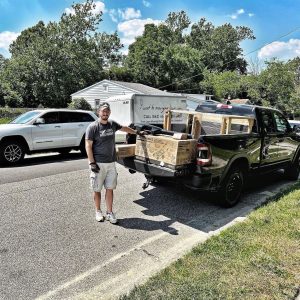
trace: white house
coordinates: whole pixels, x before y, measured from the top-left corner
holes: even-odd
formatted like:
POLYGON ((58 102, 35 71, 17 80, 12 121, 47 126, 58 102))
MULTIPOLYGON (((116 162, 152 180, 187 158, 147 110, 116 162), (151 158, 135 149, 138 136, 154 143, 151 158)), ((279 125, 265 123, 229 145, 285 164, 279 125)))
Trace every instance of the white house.
POLYGON ((105 79, 91 86, 85 88, 76 92, 71 95, 72 100, 77 98, 84 98, 93 108, 97 108, 101 102, 104 102, 108 98, 112 96, 130 94, 135 93, 139 94, 160 95, 169 95, 170 93, 138 83, 127 82, 108 80, 105 79))

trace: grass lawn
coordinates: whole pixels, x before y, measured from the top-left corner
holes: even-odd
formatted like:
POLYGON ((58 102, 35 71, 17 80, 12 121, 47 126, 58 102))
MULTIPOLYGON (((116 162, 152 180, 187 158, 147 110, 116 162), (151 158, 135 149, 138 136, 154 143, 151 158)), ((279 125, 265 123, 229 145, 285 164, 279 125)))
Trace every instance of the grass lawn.
POLYGON ((196 247, 188 254, 152 278, 145 284, 134 289, 129 295, 121 297, 120 299, 173 299, 201 299, 205 300, 212 299, 295 299, 300 287, 300 181, 265 205, 252 212, 246 221, 236 225, 211 238, 204 243, 196 247))
POLYGON ((5 124, 9 122, 10 120, 11 122, 11 118, 0 118, 0 124, 5 124))

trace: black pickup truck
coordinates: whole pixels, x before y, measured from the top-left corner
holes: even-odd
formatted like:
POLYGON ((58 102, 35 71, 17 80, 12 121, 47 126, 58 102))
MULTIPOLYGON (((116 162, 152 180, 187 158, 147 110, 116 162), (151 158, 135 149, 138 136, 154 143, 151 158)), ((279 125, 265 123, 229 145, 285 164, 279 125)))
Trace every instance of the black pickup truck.
POLYGON ((254 118, 254 124, 251 133, 213 134, 201 134, 198 140, 196 158, 194 162, 177 169, 173 169, 139 159, 135 157, 129 157, 117 161, 128 168, 131 173, 138 172, 144 173, 147 179, 156 181, 171 180, 177 183, 182 183, 190 189, 216 191, 221 193, 221 205, 225 207, 233 207, 239 200, 246 180, 249 175, 262 174, 266 174, 279 169, 283 169, 286 177, 291 180, 298 180, 300 169, 300 136, 295 133, 289 123, 282 113, 278 110, 264 107, 248 105, 227 105, 210 103, 206 105, 199 105, 195 111, 221 114, 245 116, 254 118))

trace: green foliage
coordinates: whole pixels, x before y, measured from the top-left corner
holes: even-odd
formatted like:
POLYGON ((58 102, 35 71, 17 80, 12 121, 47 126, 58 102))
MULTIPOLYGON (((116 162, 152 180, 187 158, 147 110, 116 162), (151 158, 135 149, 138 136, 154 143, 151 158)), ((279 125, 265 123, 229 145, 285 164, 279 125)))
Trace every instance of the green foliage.
POLYGON ((92 108, 90 104, 83 98, 75 98, 77 99, 73 99, 72 102, 69 103, 68 108, 73 109, 90 110, 92 110, 92 108))
POLYGON ((234 71, 225 71, 220 73, 216 72, 210 72, 207 70, 205 70, 204 75, 204 79, 201 83, 201 85, 206 92, 215 95, 216 100, 220 100, 229 98, 239 98, 241 91, 241 75, 234 71))
POLYGON ((12 119, 30 110, 29 108, 14 108, 2 107, 4 108, 0 108, 0 118, 3 119, 12 119))
POLYGON ((225 24, 216 28, 211 22, 207 22, 205 18, 201 18, 199 22, 192 25, 191 32, 186 38, 188 44, 192 47, 202 52, 203 58, 202 60, 207 69, 215 71, 237 70, 241 73, 245 73, 246 69, 246 61, 242 58, 242 49, 240 46, 241 42, 246 39, 255 39, 255 38, 251 29, 243 26, 239 26, 235 28, 230 24, 225 24))
POLYGON ((268 106, 274 107, 288 113, 292 113, 297 115, 300 110, 300 75, 299 71, 300 61, 299 57, 294 59, 294 60, 286 62, 275 60, 265 62, 266 67, 260 74, 254 75, 243 75, 233 71, 213 72, 205 70, 204 75, 204 80, 200 83, 203 90, 207 93, 214 94, 218 100, 223 100, 228 98, 229 95, 232 98, 246 98, 250 99, 252 103, 260 105, 262 104, 268 106))
POLYGON ((98 25, 101 21, 102 13, 96 14, 92 11, 95 6, 94 0, 88 0, 85 2, 72 5, 75 14, 63 14, 58 22, 51 22, 45 25, 42 21, 30 28, 24 30, 10 48, 11 58, 4 69, 1 77, 5 83, 3 93, 8 94, 14 91, 22 100, 22 106, 29 107, 36 107, 40 104, 46 107, 66 107, 70 94, 76 91, 104 78, 104 68, 118 63, 121 58, 118 52, 122 45, 117 34, 98 33, 98 25))
POLYGON ((0 124, 6 124, 8 123, 13 119, 9 118, 0 118, 0 124))
POLYGON ((294 83, 295 75, 291 69, 289 64, 281 61, 273 60, 272 61, 266 62, 267 68, 263 70, 259 76, 259 80, 263 88, 261 92, 261 97, 268 102, 270 106, 275 107, 284 111, 289 110, 291 96, 295 90, 295 81, 294 83))
POLYGON ((134 81, 145 83, 156 87, 167 86, 170 91, 177 91, 186 89, 201 92, 201 87, 198 82, 202 80, 204 67, 211 71, 237 70, 241 73, 244 73, 246 69, 246 61, 242 58, 242 50, 239 44, 246 39, 254 39, 252 31, 246 27, 234 27, 229 24, 215 27, 204 19, 192 25, 190 33, 185 32, 191 22, 189 18, 184 11, 177 13, 170 13, 165 22, 158 25, 150 24, 146 25, 143 35, 130 45, 128 56, 125 62, 127 69, 131 70, 134 81))

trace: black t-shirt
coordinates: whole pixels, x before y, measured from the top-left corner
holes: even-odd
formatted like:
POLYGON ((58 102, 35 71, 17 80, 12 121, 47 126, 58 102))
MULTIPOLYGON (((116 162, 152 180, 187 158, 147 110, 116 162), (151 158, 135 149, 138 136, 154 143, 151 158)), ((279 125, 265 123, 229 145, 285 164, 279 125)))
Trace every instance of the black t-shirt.
POLYGON ((109 119, 107 124, 101 124, 98 120, 90 124, 87 129, 85 139, 93 141, 93 154, 96 162, 104 163, 108 163, 116 161, 115 138, 115 132, 123 127, 116 122, 109 119))

